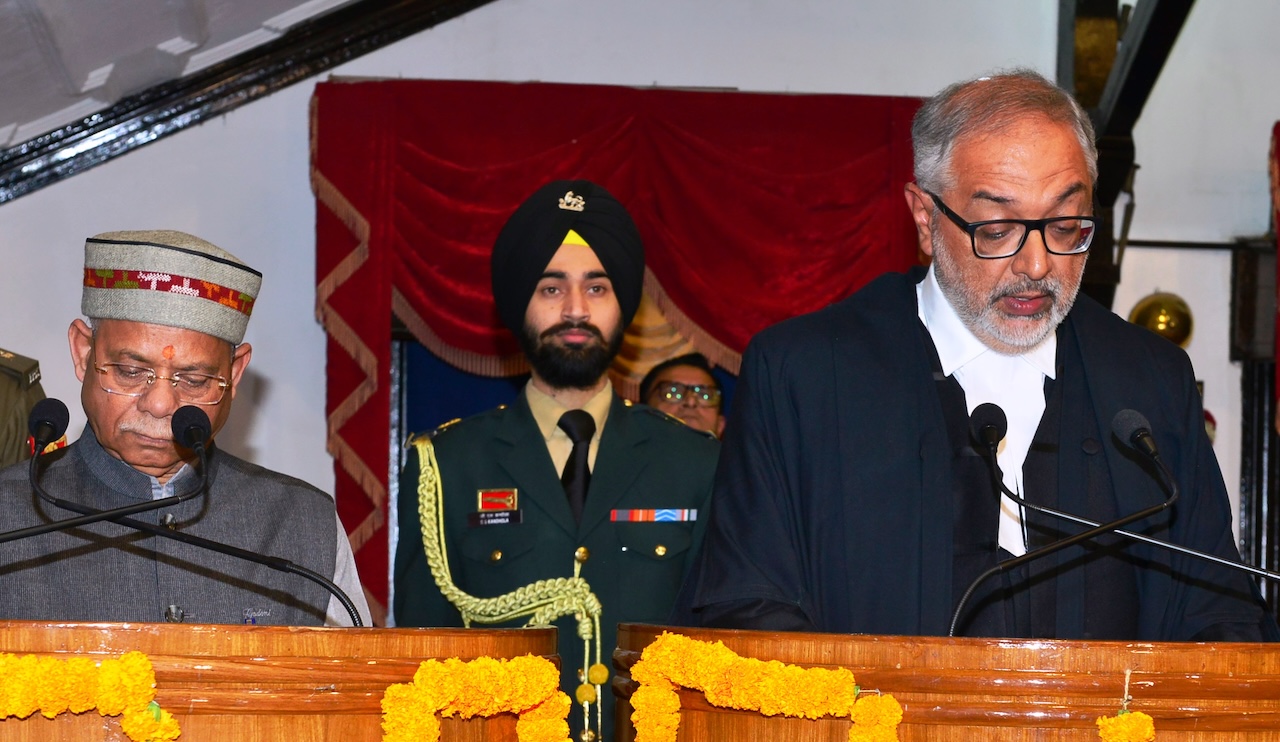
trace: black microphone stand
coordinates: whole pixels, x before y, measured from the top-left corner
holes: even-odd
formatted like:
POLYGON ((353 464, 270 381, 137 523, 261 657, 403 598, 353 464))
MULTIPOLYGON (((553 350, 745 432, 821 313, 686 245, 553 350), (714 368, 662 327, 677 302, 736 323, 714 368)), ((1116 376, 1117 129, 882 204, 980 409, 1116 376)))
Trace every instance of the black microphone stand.
MULTIPOLYGON (((186 493, 107 510, 93 510, 79 517, 56 521, 0 534, 0 544, 102 521, 153 510, 183 502, 199 494, 207 486, 207 477, 203 447, 200 452, 200 480, 195 488, 186 493)), ((52 496, 37 484, 38 472, 38 459, 49 441, 36 441, 36 449, 30 461, 28 474, 33 490, 45 501, 61 509, 76 512, 83 512, 75 504, 52 496)))
MULTIPOLYGON (((262 565, 278 571, 301 576, 322 586, 341 603, 351 617, 354 628, 364 627, 361 618, 351 599, 332 581, 320 574, 282 558, 263 555, 200 537, 115 514, 110 510, 104 511, 52 497, 38 484, 39 470, 38 461, 44 449, 39 446, 31 459, 29 474, 32 487, 41 498, 60 508, 80 513, 89 519, 76 518, 39 527, 50 531, 81 524, 72 521, 92 522, 106 520, 137 530, 262 565)), ((199 456, 201 471, 200 485, 196 490, 180 497, 184 499, 204 490, 207 483, 207 457, 202 444, 195 448, 199 456)), ((173 502, 154 501, 122 509, 136 508, 130 512, 140 512, 176 502, 179 498, 164 498, 173 502)))
MULTIPOLYGON (((1017 557, 998 563, 983 573, 971 583, 959 602, 953 616, 948 635, 953 637, 965 605, 979 585, 989 577, 1056 552, 1062 549, 1110 532, 1115 532, 1123 526, 1161 512, 1176 502, 1179 492, 1176 481, 1157 453, 1149 452, 1148 456, 1158 467, 1170 496, 1165 500, 1150 507, 1106 524, 1102 524, 1064 539, 1046 545, 1017 557)), ((999 482, 1001 492, 1005 489, 997 474, 999 468, 995 461, 995 445, 988 442, 988 454, 991 458, 993 482, 999 482)), ((1014 496, 1021 503, 1025 502, 1021 498, 1014 496)), ((1040 508, 1031 506, 1035 511, 1040 508)))
MULTIPOLYGON (((1241 562, 1232 561, 1228 559, 1135 532, 1118 529, 1114 531, 1119 536, 1167 549, 1181 554, 1250 573, 1257 576, 1272 580, 1280 581, 1280 573, 1273 572, 1241 562)), ((998 465, 992 459, 993 475, 993 482, 1002 492, 1020 505, 1043 514, 1092 528, 1102 527, 1099 523, 1088 519, 1029 502, 1011 491, 1004 486, 998 465)))

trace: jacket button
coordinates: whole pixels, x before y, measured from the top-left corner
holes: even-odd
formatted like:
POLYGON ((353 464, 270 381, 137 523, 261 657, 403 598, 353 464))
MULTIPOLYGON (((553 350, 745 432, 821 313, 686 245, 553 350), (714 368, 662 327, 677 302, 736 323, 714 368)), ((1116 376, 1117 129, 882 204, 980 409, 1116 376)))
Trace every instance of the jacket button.
POLYGON ((1100 442, 1092 438, 1085 438, 1082 442, 1082 448, 1083 452, 1089 455, 1094 455, 1100 452, 1102 449, 1100 442))
POLYGON ((584 546, 580 546, 575 550, 574 555, 575 560, 579 563, 584 563, 590 558, 590 551, 584 546))
POLYGON ((660 544, 655 547, 654 551, 656 555, 660 557, 665 556, 668 550, 665 545, 660 544))
POLYGON ((171 605, 166 608, 164 616, 167 623, 182 623, 185 617, 185 611, 181 606, 171 605))
POLYGON ((171 530, 177 530, 177 521, 175 517, 172 513, 166 513, 161 520, 164 526, 171 530))
POLYGON ((502 559, 503 555, 501 550, 496 549, 491 552, 490 557, 491 562, 498 562, 502 559))

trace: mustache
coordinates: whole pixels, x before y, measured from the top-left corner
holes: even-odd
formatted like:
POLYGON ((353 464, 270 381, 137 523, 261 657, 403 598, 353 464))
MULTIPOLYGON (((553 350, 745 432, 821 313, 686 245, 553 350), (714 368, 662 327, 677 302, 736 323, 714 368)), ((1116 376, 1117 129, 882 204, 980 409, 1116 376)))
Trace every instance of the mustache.
POLYGON ((124 421, 118 424, 117 428, 118 432, 123 433, 131 432, 155 439, 172 441, 172 430, 170 425, 167 420, 160 423, 158 428, 153 428, 153 426, 139 421, 124 421))
POLYGON ((1055 303, 1061 291, 1061 286, 1059 281, 1051 279, 1042 279, 1036 280, 1023 278, 1008 285, 998 287, 991 298, 993 304, 1001 299, 1016 296, 1020 294, 1041 294, 1049 296, 1055 303))
POLYGON ((603 332, 595 326, 587 322, 576 322, 566 321, 557 324, 543 331, 538 337, 542 340, 547 340, 563 332, 574 330, 586 331, 602 342, 604 342, 603 332))

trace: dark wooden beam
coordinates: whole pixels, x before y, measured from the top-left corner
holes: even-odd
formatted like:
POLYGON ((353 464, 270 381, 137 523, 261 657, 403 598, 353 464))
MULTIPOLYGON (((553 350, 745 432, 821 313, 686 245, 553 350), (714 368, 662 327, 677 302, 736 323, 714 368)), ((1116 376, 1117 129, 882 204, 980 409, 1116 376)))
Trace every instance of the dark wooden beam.
POLYGON ((1060 0, 1058 81, 1088 108, 1097 134, 1099 175, 1095 195, 1099 217, 1104 225, 1094 239, 1081 290, 1110 308, 1121 273, 1114 252, 1115 205, 1129 180, 1136 159, 1132 131, 1195 0, 1140 0, 1122 20, 1116 0, 1060 0), (1105 60, 1112 59, 1100 93, 1097 84, 1105 60), (1118 48, 1110 49, 1109 27, 1120 33, 1118 48))
POLYGON ((184 78, 151 87, 89 117, 0 151, 0 203, 4 203, 119 156, 151 142, 215 117, 399 40, 447 21, 494 0, 364 0, 291 28, 283 37, 184 78))

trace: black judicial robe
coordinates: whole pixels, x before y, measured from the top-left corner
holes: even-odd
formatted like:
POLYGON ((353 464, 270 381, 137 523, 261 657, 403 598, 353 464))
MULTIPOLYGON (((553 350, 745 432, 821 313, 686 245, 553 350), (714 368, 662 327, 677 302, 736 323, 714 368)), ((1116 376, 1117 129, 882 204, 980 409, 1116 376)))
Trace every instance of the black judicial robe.
MULTIPOLYGON (((740 628, 778 628, 848 633, 946 635, 953 611, 951 451, 925 333, 920 332, 914 285, 924 272, 882 276, 848 299, 814 313, 783 322, 756 335, 747 350, 717 474, 711 519, 703 550, 682 599, 705 619, 719 612, 740 628)), ((1182 490, 1176 506, 1128 528, 1237 561, 1226 491, 1204 427, 1202 407, 1189 360, 1175 344, 1128 323, 1081 294, 1067 320, 1077 341, 1058 344, 1063 396, 1057 478, 1061 508, 1090 518, 1071 504, 1086 501, 1086 487, 1111 489, 1120 515, 1161 503, 1167 496, 1146 464, 1111 435, 1111 419, 1124 408, 1145 414, 1163 457, 1182 490), (1105 456, 1105 482, 1086 476, 1088 456, 1105 456), (1083 431, 1102 431, 1103 442, 1083 431)), ((1136 542, 1126 550, 1138 576, 1138 640, 1187 640, 1193 638, 1280 638, 1247 574, 1136 542), (1246 633, 1215 635, 1214 626, 1246 627, 1246 633)), ((1083 638, 1087 594, 1081 569, 1070 569, 1086 547, 1072 547, 1049 557, 1065 567, 1057 581, 1057 638, 1083 638)))

